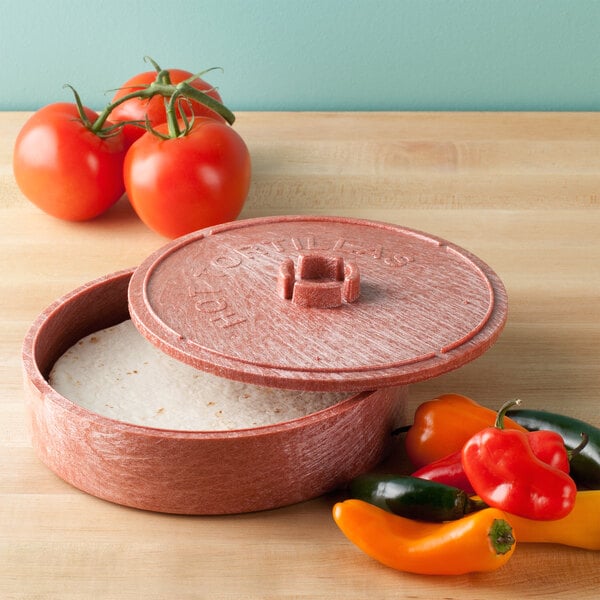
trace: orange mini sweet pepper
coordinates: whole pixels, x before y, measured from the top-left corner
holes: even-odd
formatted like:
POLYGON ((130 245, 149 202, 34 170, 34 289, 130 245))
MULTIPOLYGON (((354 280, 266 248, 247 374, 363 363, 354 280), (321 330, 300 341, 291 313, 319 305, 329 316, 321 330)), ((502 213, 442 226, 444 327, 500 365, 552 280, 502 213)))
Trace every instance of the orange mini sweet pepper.
POLYGON ((393 514, 361 500, 352 499, 334 504, 332 517, 346 537, 370 557, 389 567, 402 571, 420 574, 445 575, 455 575, 496 570, 510 559, 515 547, 515 541, 510 524, 502 511, 494 508, 487 508, 456 520, 439 523, 416 521, 393 514))
MULTIPOLYGON (((422 467, 453 453, 461 451, 465 443, 476 433, 487 427, 493 426, 496 419, 497 412, 482 406, 468 397, 456 394, 446 394, 421 404, 415 412, 413 425, 408 429, 405 440, 406 453, 415 467, 422 467)), ((506 418, 503 425, 507 429, 515 429, 525 432, 525 428, 519 425, 511 419, 506 418)))

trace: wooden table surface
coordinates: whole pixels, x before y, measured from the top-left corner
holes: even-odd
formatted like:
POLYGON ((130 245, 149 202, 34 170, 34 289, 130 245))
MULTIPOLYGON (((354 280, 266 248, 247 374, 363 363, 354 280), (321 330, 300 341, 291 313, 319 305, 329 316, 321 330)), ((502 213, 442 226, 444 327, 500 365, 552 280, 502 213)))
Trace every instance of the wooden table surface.
MULTIPOLYGON (((529 408, 546 408, 600 424, 600 114, 412 113, 239 113, 236 127, 248 143, 253 159, 253 185, 242 217, 282 214, 331 214, 390 221, 438 235, 465 247, 489 263, 505 282, 509 298, 509 321, 497 344, 484 356, 455 372, 412 386, 409 410, 442 392, 461 392, 492 408, 518 395, 529 408)), ((395 572, 369 559, 346 540, 330 518, 333 497, 327 496, 283 509, 254 514, 220 517, 186 517, 155 514, 117 506, 84 494, 63 482, 38 461, 32 450, 24 423, 20 354, 21 341, 33 318, 55 298, 98 276, 135 265, 167 241, 142 226, 124 199, 96 221, 76 225, 49 218, 23 198, 13 180, 11 166, 12 146, 27 113, 0 113, 0 305, 0 599, 274 599, 278 598, 353 599, 597 598, 600 584, 600 553, 552 545, 520 544, 508 565, 493 573, 453 577, 425 577, 395 572)))

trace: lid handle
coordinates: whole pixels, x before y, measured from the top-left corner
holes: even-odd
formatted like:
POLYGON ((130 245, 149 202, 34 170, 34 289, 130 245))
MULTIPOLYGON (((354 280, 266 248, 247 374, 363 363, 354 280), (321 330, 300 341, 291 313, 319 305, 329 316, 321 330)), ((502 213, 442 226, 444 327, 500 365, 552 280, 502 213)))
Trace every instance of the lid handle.
POLYGON ((293 259, 287 258, 280 264, 277 281, 277 291, 281 298, 290 300, 298 306, 312 308, 332 308, 340 306, 343 302, 350 303, 355 301, 360 295, 360 274, 355 261, 346 261, 340 256, 321 253, 301 253, 298 258, 298 279, 296 275, 293 259))

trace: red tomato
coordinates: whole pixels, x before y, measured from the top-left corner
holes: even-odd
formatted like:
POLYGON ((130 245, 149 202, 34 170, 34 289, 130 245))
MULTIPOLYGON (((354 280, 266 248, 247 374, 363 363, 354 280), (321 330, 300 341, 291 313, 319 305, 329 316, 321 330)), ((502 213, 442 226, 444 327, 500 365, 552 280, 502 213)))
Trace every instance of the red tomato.
MULTIPOLYGON (((32 115, 18 134, 14 148, 13 169, 16 181, 23 194, 32 202, 48 214, 68 221, 79 221, 91 219, 103 213, 121 197, 124 191, 122 168, 126 150, 123 135, 119 133, 105 137, 93 133, 81 121, 76 105, 72 103, 57 103, 46 106, 32 115)), ((96 121, 98 114, 87 107, 83 109, 90 122, 96 121)))
MULTIPOLYGON (((158 95, 148 99, 133 98, 116 107, 111 113, 111 120, 115 122, 132 121, 146 121, 146 116, 153 127, 166 122, 166 116, 164 100, 162 96, 158 95)), ((149 71, 137 75, 126 81, 113 97, 112 102, 155 81, 157 75, 157 71, 149 71)), ((191 116, 192 114, 212 118, 221 122, 226 122, 223 117, 201 103, 194 101, 182 102, 186 116, 191 116)), ((222 103, 221 96, 210 84, 200 78, 196 78, 191 82, 192 86, 204 92, 213 98, 222 103)), ((144 128, 133 125, 125 125, 124 130, 127 144, 130 145, 145 133, 144 128)), ((176 69, 169 69, 171 83, 176 84, 187 79, 192 76, 192 72, 176 69)))
MULTIPOLYGON (((153 230, 167 237, 174 238, 198 229, 233 220, 240 214, 250 186, 251 165, 249 152, 242 138, 229 126, 207 118, 196 119, 189 133, 182 137, 162 139, 148 132, 132 145, 127 154, 124 166, 125 187, 131 204, 143 222, 153 230)), ((157 127, 157 131, 167 133, 168 127, 164 124, 157 127)))

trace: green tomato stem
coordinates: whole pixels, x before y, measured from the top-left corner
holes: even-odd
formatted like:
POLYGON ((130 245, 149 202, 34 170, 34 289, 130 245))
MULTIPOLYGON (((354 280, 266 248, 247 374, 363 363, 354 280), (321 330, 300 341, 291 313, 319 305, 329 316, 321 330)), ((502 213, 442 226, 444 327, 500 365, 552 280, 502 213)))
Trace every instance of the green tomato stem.
POLYGON ((114 102, 107 105, 94 122, 89 128, 94 133, 99 134, 103 129, 105 123, 113 110, 122 103, 134 98, 151 98, 155 93, 149 92, 150 86, 144 89, 135 91, 123 96, 114 102))
POLYGON ((80 119, 86 128, 90 129, 93 126, 89 119, 85 113, 84 107, 82 102, 80 96, 75 88, 69 84, 66 84, 62 87, 70 89, 74 96, 75 103, 77 108, 80 119))
POLYGON ((161 84, 165 84, 170 85, 171 83, 170 74, 168 70, 165 70, 160 67, 157 62, 153 60, 149 55, 144 57, 145 62, 149 62, 153 67, 157 73, 155 81, 161 84))
MULTIPOLYGON (((207 94, 192 86, 191 82, 200 76, 199 73, 176 85, 171 83, 169 71, 161 69, 153 60, 149 59, 157 71, 156 81, 141 89, 135 90, 107 105, 99 114, 97 119, 92 123, 85 116, 79 95, 73 87, 68 85, 74 93, 82 121, 89 130, 98 135, 102 135, 105 130, 104 126, 112 111, 121 104, 134 98, 149 99, 157 95, 164 96, 167 107, 171 106, 172 110, 171 116, 167 113, 167 120, 169 124, 170 137, 178 137, 182 134, 175 115, 175 101, 181 97, 197 101, 220 115, 231 125, 235 120, 235 115, 224 105, 207 94), (178 133, 171 136, 171 130, 178 133)), ((205 73, 214 69, 209 69, 200 73, 205 73)))
POLYGON ((147 55, 145 56, 144 57, 144 61, 150 63, 156 71, 158 73, 163 70, 162 69, 155 60, 151 57, 147 55))
POLYGON ((181 136, 181 129, 180 129, 176 113, 176 104, 180 94, 176 90, 171 96, 167 105, 166 110, 167 121, 169 136, 171 138, 176 138, 181 136))
POLYGON ((184 97, 198 101, 219 114, 231 125, 235 122, 235 116, 228 108, 204 92, 190 85, 187 81, 183 81, 176 86, 184 97))

